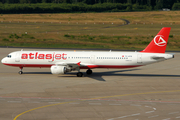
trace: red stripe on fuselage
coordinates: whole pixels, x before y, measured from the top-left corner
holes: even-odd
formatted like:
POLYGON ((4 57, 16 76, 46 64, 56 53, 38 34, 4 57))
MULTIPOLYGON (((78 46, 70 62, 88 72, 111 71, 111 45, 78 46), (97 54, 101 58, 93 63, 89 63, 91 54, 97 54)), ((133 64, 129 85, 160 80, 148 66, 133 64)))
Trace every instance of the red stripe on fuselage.
MULTIPOLYGON (((89 65, 85 66, 79 68, 81 69, 86 69, 101 68, 129 68, 143 66, 141 65, 89 65)), ((55 64, 12 64, 2 63, 5 65, 16 67, 50 67, 55 64)))

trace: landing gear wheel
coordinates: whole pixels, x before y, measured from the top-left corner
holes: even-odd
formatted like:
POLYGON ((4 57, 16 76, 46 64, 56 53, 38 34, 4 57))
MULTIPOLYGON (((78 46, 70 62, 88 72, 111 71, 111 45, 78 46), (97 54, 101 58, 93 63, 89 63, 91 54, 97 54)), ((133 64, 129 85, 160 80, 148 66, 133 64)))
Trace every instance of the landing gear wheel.
POLYGON ((20 75, 24 73, 21 71, 18 72, 20 75))
POLYGON ((92 75, 92 70, 88 69, 86 72, 86 74, 90 75, 91 73, 92 75))
POLYGON ((18 72, 20 75, 24 73, 22 71, 23 67, 19 67, 20 69, 20 71, 18 72))
POLYGON ((82 72, 78 72, 77 75, 77 77, 82 77, 83 75, 83 73, 82 72))

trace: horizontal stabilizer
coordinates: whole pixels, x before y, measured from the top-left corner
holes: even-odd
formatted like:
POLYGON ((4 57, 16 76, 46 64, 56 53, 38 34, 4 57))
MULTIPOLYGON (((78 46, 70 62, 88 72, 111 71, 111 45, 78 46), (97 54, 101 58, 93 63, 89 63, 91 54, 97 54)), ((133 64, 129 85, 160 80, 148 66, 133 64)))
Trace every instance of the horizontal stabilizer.
POLYGON ((152 59, 157 60, 165 60, 165 57, 151 57, 152 59))

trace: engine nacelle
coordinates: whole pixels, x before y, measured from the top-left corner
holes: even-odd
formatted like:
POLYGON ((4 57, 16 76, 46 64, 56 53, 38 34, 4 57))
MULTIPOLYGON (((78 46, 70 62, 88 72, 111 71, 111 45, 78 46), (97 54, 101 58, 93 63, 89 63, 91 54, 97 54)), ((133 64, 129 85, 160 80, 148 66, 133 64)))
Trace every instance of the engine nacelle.
POLYGON ((55 65, 51 66, 51 73, 54 74, 65 74, 67 71, 65 66, 58 66, 55 65))

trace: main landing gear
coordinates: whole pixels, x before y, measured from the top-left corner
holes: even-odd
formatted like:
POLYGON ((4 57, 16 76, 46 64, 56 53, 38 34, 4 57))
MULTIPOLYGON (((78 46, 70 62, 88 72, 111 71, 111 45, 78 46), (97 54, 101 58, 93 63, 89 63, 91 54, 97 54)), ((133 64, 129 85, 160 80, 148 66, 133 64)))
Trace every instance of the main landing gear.
POLYGON ((82 74, 84 73, 80 72, 80 68, 78 66, 77 71, 78 69, 77 77, 82 77, 84 75, 82 74))
POLYGON ((20 75, 23 74, 23 70, 22 72, 23 67, 20 67, 20 71, 18 72, 20 75))
MULTIPOLYGON (((92 75, 92 70, 90 69, 89 68, 86 72, 86 74, 90 75, 91 73, 92 75)), ((79 71, 77 74, 77 77, 82 77, 83 75, 83 73, 79 71)))
POLYGON ((82 77, 83 75, 83 73, 82 72, 78 72, 77 75, 77 77, 82 77))
POLYGON ((89 68, 86 72, 86 74, 91 75, 92 74, 92 70, 90 69, 89 68))

